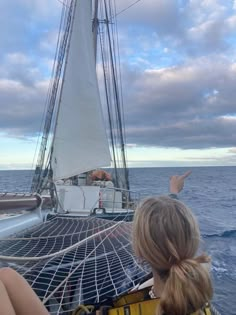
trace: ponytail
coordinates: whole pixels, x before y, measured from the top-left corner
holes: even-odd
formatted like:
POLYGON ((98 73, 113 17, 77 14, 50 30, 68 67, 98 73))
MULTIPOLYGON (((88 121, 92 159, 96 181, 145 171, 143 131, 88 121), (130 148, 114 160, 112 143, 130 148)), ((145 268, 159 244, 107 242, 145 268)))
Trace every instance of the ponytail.
POLYGON ((209 257, 204 255, 194 259, 187 259, 171 267, 168 278, 166 280, 163 292, 162 292, 160 301, 160 305, 157 311, 158 315, 164 314, 167 315, 181 315, 188 314, 197 310, 201 310, 204 306, 206 302, 210 301, 213 293, 211 281, 208 270, 201 264, 209 262, 209 257))
POLYGON ((198 310, 200 315, 201 309, 205 303, 210 301, 213 293, 209 271, 202 265, 210 261, 209 257, 205 255, 195 257, 199 247, 200 235, 198 224, 192 212, 181 202, 162 195, 160 198, 152 197, 148 198, 136 209, 133 226, 133 247, 136 255, 150 264, 154 274, 158 274, 164 284, 164 287, 160 297, 160 303, 157 311, 157 315, 185 315, 198 310))

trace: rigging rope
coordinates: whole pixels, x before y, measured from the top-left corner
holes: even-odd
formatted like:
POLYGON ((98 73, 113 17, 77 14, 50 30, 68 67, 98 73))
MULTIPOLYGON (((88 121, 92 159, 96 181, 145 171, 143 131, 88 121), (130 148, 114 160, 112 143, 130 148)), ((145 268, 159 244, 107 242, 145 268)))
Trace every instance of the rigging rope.
MULTIPOLYGON (((43 163, 39 160, 39 154, 38 149, 39 151, 39 143, 41 138, 41 145, 42 147, 43 136, 40 134, 45 132, 43 129, 43 124, 45 121, 47 116, 46 113, 48 109, 48 105, 50 97, 50 95, 52 91, 53 81, 55 77, 56 67, 57 56, 58 56, 60 44, 60 40, 62 37, 63 28, 63 24, 65 24, 66 18, 66 11, 63 7, 59 25, 59 29, 56 47, 56 51, 55 55, 52 69, 51 74, 51 78, 50 80, 46 98, 44 106, 44 109, 40 125, 40 129, 39 135, 37 139, 37 142, 31 167, 32 170, 35 165, 35 161, 37 153, 38 151, 38 159, 36 166, 37 166, 43 163)), ((30 179, 31 183, 31 191, 35 190, 33 186, 36 179, 35 174, 32 181, 32 179, 30 179)))
POLYGON ((121 89, 120 59, 119 52, 117 24, 114 12, 116 12, 115 4, 112 6, 111 2, 103 1, 100 5, 100 11, 103 18, 100 19, 99 31, 99 35, 101 46, 101 57, 103 68, 103 72, 105 88, 105 95, 107 107, 108 118, 110 137, 114 167, 116 182, 116 186, 129 189, 128 173, 126 163, 125 135, 124 134, 125 129, 124 122, 124 118, 123 97, 121 89))
POLYGON ((47 99, 47 112, 43 132, 35 173, 32 182, 31 191, 35 192, 36 191, 38 192, 42 183, 44 174, 43 173, 43 166, 44 166, 46 150, 51 127, 55 117, 53 115, 56 104, 58 93, 58 89, 64 64, 64 60, 66 49, 68 42, 70 28, 72 15, 73 11, 73 1, 71 1, 70 8, 67 10, 63 8, 59 34, 57 44, 57 48, 55 56, 54 61, 52 76, 49 87, 47 99), (64 30, 62 37, 60 36, 64 30))
MULTIPOLYGON (((67 277, 57 286, 47 298, 43 300, 44 305, 52 296, 53 296, 55 292, 57 292, 60 287, 75 273, 78 269, 92 254, 96 252, 97 248, 102 244, 98 243, 98 245, 94 247, 94 249, 85 257, 83 261, 81 261, 75 269, 69 273, 67 277)), ((97 233, 91 236, 90 239, 94 237, 95 237, 103 232, 110 230, 111 228, 109 228, 99 233, 97 233)), ((102 241, 103 242, 109 237, 111 232, 109 233, 108 233, 102 241)), ((121 221, 116 224, 112 228, 116 228, 114 227, 117 226, 121 223, 121 221)), ((89 238, 86 239, 89 240, 89 238)))
POLYGON ((137 4, 137 3, 141 1, 142 0, 138 0, 136 1, 130 5, 119 12, 114 16, 117 16, 123 13, 133 6, 137 4))
POLYGON ((27 261, 37 261, 46 259, 59 256, 68 252, 69 252, 75 248, 76 248, 82 245, 91 239, 95 238, 101 234, 102 234, 110 230, 115 228, 123 222, 121 220, 114 225, 103 230, 99 232, 95 233, 88 237, 66 248, 60 251, 53 253, 49 255, 40 256, 34 257, 24 257, 6 256, 0 255, 0 260, 15 261, 23 262, 27 261))
POLYGON ((63 1, 61 0, 56 0, 59 2, 64 6, 69 7, 69 5, 63 1))

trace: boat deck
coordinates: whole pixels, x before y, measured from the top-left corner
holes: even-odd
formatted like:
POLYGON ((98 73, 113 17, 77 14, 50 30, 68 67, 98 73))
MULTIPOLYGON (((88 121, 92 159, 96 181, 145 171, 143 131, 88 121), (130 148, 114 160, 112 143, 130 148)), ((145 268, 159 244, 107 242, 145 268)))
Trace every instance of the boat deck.
POLYGON ((130 235, 132 227, 131 223, 124 221, 126 215, 122 214, 121 222, 117 214, 115 220, 108 220, 97 216, 81 217, 50 215, 46 221, 13 237, 0 240, 0 262, 2 266, 10 266, 19 272, 26 278, 52 314, 67 314, 79 304, 97 303, 107 298, 116 296, 133 287, 151 271, 147 266, 139 264, 133 254, 130 241, 130 235))

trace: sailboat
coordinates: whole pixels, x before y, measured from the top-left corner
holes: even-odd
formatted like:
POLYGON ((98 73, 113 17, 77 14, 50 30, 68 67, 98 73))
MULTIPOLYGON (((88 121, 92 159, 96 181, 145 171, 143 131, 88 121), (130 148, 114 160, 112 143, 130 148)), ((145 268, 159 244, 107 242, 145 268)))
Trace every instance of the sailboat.
POLYGON ((133 193, 129 190, 128 173, 126 166, 125 141, 122 108, 122 97, 119 87, 118 55, 114 48, 117 44, 114 1, 71 0, 64 3, 58 40, 58 44, 47 101, 48 106, 36 168, 32 183, 32 192, 28 194, 0 194, 0 211, 9 212, 15 211, 13 215, 0 220, 0 266, 11 266, 25 277, 48 309, 51 314, 71 314, 79 304, 100 304, 109 298, 113 298, 132 288, 150 273, 149 267, 139 264, 133 254, 130 241, 131 223, 135 201, 133 193), (92 171, 109 165, 112 159, 113 165, 112 180, 107 181, 102 179, 88 182, 92 171), (96 62, 103 70, 101 75, 104 87, 98 85, 96 62), (105 100, 106 106, 102 105, 101 96, 105 100), (101 50, 97 53, 99 45, 101 50))

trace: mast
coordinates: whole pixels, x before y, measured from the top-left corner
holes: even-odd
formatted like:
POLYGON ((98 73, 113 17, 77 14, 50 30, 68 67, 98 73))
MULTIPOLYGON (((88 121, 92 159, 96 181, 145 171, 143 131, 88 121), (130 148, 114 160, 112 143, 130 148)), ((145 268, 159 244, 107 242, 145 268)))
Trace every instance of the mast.
POLYGON ((93 26, 94 42, 95 61, 96 61, 97 53, 97 36, 99 23, 98 16, 98 0, 95 0, 94 7, 94 11, 93 26))
POLYGON ((105 94, 107 106, 108 121, 110 134, 111 147, 115 172, 116 181, 119 186, 121 185, 120 178, 122 181, 122 188, 129 189, 128 169, 126 163, 125 139, 124 134, 124 123, 122 113, 122 101, 121 82, 119 82, 118 76, 120 71, 119 64, 119 54, 118 39, 116 43, 117 32, 116 27, 116 18, 115 5, 113 1, 109 1, 103 0, 101 7, 101 12, 103 8, 103 19, 99 19, 100 25, 100 30, 101 56, 103 67, 103 71, 105 90, 105 94), (123 171, 122 178, 119 176, 123 171))
POLYGON ((69 40, 67 45, 66 58, 61 89, 56 125, 54 133, 53 147, 51 159, 51 163, 53 171, 53 180, 68 178, 104 166, 110 166, 110 152, 103 118, 97 78, 95 57, 94 50, 94 34, 92 24, 92 1, 84 0, 73 0, 73 13, 70 30, 69 40))
POLYGON ((104 1, 104 19, 98 19, 98 5, 102 1, 94 0, 93 20, 89 12, 93 0, 72 0, 63 17, 61 24, 64 34, 58 41, 58 49, 55 60, 55 71, 49 91, 48 102, 48 112, 44 128, 39 156, 31 190, 39 192, 46 178, 52 179, 52 172, 54 179, 71 177, 98 167, 109 165, 109 148, 105 132, 105 127, 101 111, 101 107, 96 75, 97 43, 97 35, 101 38, 103 31, 106 35, 107 46, 105 51, 101 48, 101 57, 104 68, 104 78, 111 146, 115 171, 116 185, 129 189, 128 173, 125 154, 124 122, 122 120, 122 97, 119 87, 117 67, 117 55, 114 38, 114 21, 115 15, 112 11, 112 1, 108 2, 109 12, 108 14, 107 1, 104 1), (49 136, 52 129, 54 130, 50 156, 45 166, 45 159, 49 136), (124 174, 121 181, 119 175, 122 171, 124 174), (120 160, 123 164, 118 172, 120 160))
POLYGON ((113 74, 112 78, 114 86, 114 90, 115 102, 117 112, 118 120, 119 132, 121 147, 121 153, 123 165, 125 172, 126 189, 130 190, 129 189, 128 171, 127 169, 125 153, 125 144, 124 139, 122 122, 121 113, 121 104, 118 91, 117 77, 117 73, 115 72, 114 59, 112 48, 110 30, 108 20, 108 13, 106 1, 104 1, 105 6, 106 22, 107 29, 109 41, 109 50, 111 62, 112 76, 113 74))

